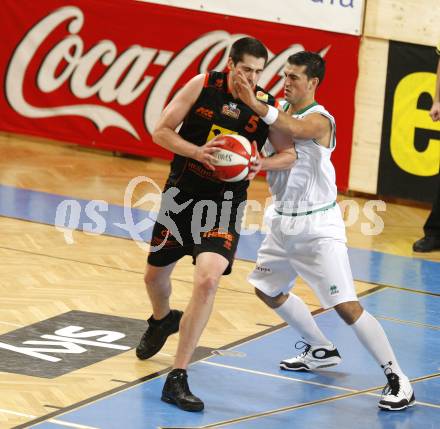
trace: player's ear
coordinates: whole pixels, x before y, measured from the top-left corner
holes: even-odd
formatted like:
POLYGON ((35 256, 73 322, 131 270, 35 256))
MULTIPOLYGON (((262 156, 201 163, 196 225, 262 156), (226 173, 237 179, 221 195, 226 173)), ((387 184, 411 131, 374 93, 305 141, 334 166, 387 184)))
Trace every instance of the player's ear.
POLYGON ((234 64, 232 59, 233 58, 229 57, 227 63, 226 70, 229 71, 234 68, 234 64))
POLYGON ((313 77, 310 81, 314 90, 315 89, 318 87, 319 83, 319 78, 317 77, 313 77))

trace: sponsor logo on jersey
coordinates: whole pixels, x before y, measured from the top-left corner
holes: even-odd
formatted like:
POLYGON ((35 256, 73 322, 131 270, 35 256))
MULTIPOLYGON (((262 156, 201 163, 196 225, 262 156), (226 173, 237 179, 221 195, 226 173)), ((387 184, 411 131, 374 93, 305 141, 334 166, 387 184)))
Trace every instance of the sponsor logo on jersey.
POLYGON ((198 107, 195 112, 195 114, 205 119, 210 120, 213 118, 214 114, 215 113, 211 110, 207 108, 203 107, 198 107))
POLYGON ((226 116, 228 116, 234 119, 238 119, 240 115, 240 108, 239 110, 236 103, 229 102, 229 104, 224 104, 222 107, 221 113, 226 116))
POLYGON ((216 124, 213 124, 210 131, 208 135, 207 141, 211 140, 219 135, 236 135, 239 133, 236 131, 234 131, 220 126, 216 124))
POLYGON ((213 173, 211 170, 207 170, 204 166, 198 163, 196 163, 192 161, 188 161, 187 166, 187 170, 201 177, 211 179, 217 181, 219 180, 214 178, 213 177, 213 173))
POLYGON ((262 91, 257 91, 256 94, 256 98, 261 101, 268 102, 269 98, 268 94, 262 91))

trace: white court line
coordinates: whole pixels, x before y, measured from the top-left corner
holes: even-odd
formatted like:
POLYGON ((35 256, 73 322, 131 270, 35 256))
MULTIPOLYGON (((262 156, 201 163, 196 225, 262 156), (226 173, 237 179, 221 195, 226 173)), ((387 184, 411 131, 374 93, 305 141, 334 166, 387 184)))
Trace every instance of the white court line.
POLYGON ((405 320, 379 315, 374 315, 377 319, 381 319, 394 322, 401 324, 413 326, 423 328, 427 328, 435 330, 440 330, 440 326, 431 325, 420 322, 414 321, 405 320))
POLYGON ((17 327, 21 328, 25 326, 26 325, 22 325, 9 322, 4 321, 0 321, 0 325, 1 324, 17 327))
MULTIPOLYGON (((68 427, 70 427, 78 429, 98 429, 100 428, 85 425, 68 422, 56 419, 50 419, 45 421, 68 427)), ((10 414, 22 417, 26 417, 32 419, 38 418, 36 417, 38 416, 23 413, 15 411, 3 409, 0 409, 0 413, 10 414)))
POLYGON ((14 411, 4 409, 0 409, 0 413, 3 413, 15 415, 25 417, 32 418, 36 418, 36 416, 22 413, 14 411))
MULTIPOLYGON (((221 367, 259 375, 291 381, 296 381, 302 383, 319 386, 320 387, 332 388, 337 390, 341 390, 346 392, 350 392, 354 393, 360 391, 357 389, 352 389, 339 386, 325 384, 311 381, 307 380, 299 379, 292 377, 283 376, 254 370, 227 365, 213 362, 205 361, 201 361, 200 363, 221 367)), ((381 389, 378 386, 377 389, 381 389)))
POLYGON ((62 421, 57 419, 49 419, 48 422, 55 423, 63 426, 70 427, 78 429, 100 429, 97 427, 87 426, 85 425, 62 421))

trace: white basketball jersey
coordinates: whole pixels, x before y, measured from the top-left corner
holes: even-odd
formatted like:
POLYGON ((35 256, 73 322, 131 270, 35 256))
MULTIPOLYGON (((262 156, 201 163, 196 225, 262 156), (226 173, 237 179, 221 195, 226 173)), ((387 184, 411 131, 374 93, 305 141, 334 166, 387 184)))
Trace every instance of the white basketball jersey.
MULTIPOLYGON (((267 171, 267 179, 271 192, 275 200, 275 206, 284 212, 299 212, 319 209, 336 201, 337 193, 335 171, 330 159, 332 152, 336 146, 335 121, 332 115, 321 105, 315 103, 291 116, 298 119, 313 113, 319 113, 328 118, 332 127, 330 147, 326 148, 313 140, 304 140, 294 139, 295 147, 298 157, 293 167, 289 170, 275 171, 267 171)), ((270 155, 274 153, 274 149, 268 140, 264 147, 266 154, 270 155)), ((280 104, 287 110, 287 101, 280 104)))

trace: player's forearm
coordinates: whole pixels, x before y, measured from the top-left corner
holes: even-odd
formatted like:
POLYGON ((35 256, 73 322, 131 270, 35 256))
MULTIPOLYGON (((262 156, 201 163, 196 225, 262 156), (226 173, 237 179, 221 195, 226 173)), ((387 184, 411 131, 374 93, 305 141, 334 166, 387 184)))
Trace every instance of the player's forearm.
POLYGON ((309 138, 308 134, 310 133, 306 128, 305 124, 301 121, 294 118, 282 111, 278 111, 276 118, 273 114, 275 108, 273 107, 257 101, 251 108, 267 123, 272 127, 276 129, 285 133, 294 138, 309 138), (270 116, 275 119, 273 122, 271 121, 270 116))
POLYGON ((186 157, 191 158, 195 158, 197 152, 198 146, 191 143, 184 139, 178 134, 174 131, 168 128, 163 127, 159 129, 154 132, 152 137, 154 142, 160 146, 176 154, 186 157))
POLYGON ((297 158, 295 150, 291 151, 288 151, 277 153, 270 157, 262 159, 262 170, 266 171, 270 170, 273 171, 277 171, 286 170, 292 168, 297 158))

